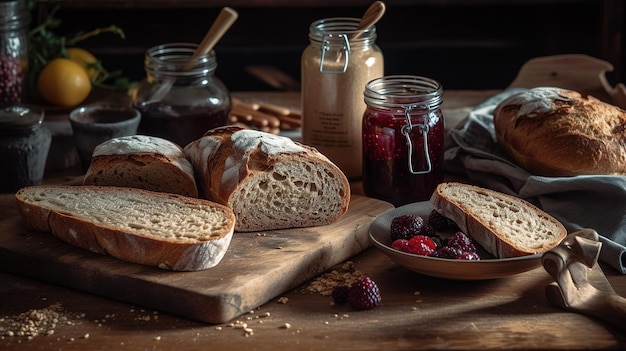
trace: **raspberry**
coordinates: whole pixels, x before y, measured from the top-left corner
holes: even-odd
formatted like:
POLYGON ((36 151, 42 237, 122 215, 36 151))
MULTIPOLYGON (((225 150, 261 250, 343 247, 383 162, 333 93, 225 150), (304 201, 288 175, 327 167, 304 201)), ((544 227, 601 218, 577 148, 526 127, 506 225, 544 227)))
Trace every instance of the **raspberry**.
POLYGON ((432 238, 424 235, 417 235, 408 240, 407 248, 409 253, 420 255, 429 256, 437 249, 437 245, 432 238))
POLYGON ((462 253, 464 251, 471 252, 476 252, 476 248, 472 241, 470 237, 459 231, 452 235, 448 240, 447 246, 459 249, 462 253))
POLYGON ((428 222, 435 230, 439 231, 443 231, 448 230, 454 227, 455 225, 451 220, 445 217, 435 210, 432 210, 429 216, 428 221, 428 222))
POLYGON ((456 257, 456 259, 463 260, 480 260, 480 256, 475 252, 470 252, 464 251, 456 257))
POLYGON ((349 287, 345 285, 340 285, 336 287, 335 287, 332 292, 332 296, 335 302, 338 303, 343 303, 347 301, 347 299, 349 287))
POLYGON ((413 236, 420 234, 424 226, 424 222, 423 217, 411 214, 396 217, 392 220, 390 232, 392 242, 397 239, 409 239, 413 236))
POLYGON ((406 239, 397 239, 393 241, 391 245, 392 248, 399 251, 408 252, 408 240, 406 239))
POLYGON ((353 283, 348 290, 347 295, 347 301, 354 309, 363 310, 371 309, 379 305, 382 299, 378 287, 374 281, 367 276, 363 276, 353 283))

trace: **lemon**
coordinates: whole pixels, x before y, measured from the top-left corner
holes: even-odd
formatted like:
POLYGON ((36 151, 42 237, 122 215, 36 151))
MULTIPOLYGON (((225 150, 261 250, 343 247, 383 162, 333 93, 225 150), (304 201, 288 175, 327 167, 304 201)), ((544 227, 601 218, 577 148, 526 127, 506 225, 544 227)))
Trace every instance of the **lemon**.
POLYGON ((97 75, 98 71, 93 65, 98 62, 97 58, 90 52, 82 48, 76 47, 68 48, 66 50, 69 59, 77 63, 86 70, 91 80, 97 75))
POLYGON ((58 58, 50 61, 42 70, 38 78, 38 90, 42 97, 48 102, 54 105, 68 107, 72 107, 76 106, 85 100, 91 91, 92 85, 86 70, 77 63, 69 59, 63 58, 58 58))

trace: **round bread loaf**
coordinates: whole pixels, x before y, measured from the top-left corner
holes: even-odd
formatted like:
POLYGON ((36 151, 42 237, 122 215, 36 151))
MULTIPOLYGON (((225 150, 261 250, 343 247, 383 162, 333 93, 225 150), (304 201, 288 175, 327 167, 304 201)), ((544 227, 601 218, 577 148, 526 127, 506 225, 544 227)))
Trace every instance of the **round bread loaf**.
POLYGON ((184 150, 194 169, 202 195, 207 199, 226 205, 232 209, 236 217, 235 231, 244 232, 316 226, 331 224, 343 216, 348 209, 351 194, 348 180, 342 171, 317 149, 294 141, 289 138, 264 132, 231 126, 217 128, 207 131, 203 137, 187 145, 184 150))
POLYGON ((192 165, 186 157, 181 147, 171 141, 156 137, 141 135, 135 135, 110 139, 97 146, 93 153, 90 166, 86 173, 83 185, 113 186, 134 188, 183 195, 198 198, 198 191, 192 165))
POLYGON ((497 140, 502 149, 519 165, 533 175, 550 176, 569 176, 603 174, 626 174, 626 111, 590 96, 586 98, 576 91, 553 87, 537 87, 511 96, 502 101, 494 110, 494 123, 497 140))

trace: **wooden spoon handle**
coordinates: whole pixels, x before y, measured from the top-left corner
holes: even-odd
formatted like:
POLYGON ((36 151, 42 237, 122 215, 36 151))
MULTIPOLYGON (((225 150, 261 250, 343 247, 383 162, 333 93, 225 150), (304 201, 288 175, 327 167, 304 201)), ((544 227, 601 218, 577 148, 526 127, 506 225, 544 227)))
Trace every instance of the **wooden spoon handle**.
POLYGON ((376 1, 368 7, 357 27, 360 32, 356 33, 352 39, 356 39, 362 35, 363 31, 371 27, 377 23, 381 19, 385 12, 386 8, 385 4, 381 1, 376 1))
POLYGON ((218 16, 192 56, 192 60, 201 56, 208 54, 213 49, 216 44, 238 18, 238 13, 230 7, 225 7, 220 12, 218 16))

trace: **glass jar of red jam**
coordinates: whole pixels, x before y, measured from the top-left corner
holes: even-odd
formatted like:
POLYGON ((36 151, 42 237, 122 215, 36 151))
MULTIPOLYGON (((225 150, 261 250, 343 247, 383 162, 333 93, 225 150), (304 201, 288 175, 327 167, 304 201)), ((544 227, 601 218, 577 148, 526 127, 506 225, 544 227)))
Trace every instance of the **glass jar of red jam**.
POLYGON ((142 117, 137 134, 156 136, 175 142, 182 147, 199 138, 208 130, 228 123, 231 106, 231 99, 229 91, 223 83, 215 74, 217 64, 215 50, 205 55, 193 57, 198 44, 186 43, 169 43, 147 49, 144 62, 146 77, 139 85, 133 97, 133 106, 141 112, 142 117))
POLYGON ((28 64, 28 30, 31 19, 26 0, 4 0, 0 2, 0 107, 5 107, 19 104, 23 101, 24 91, 26 87, 28 64))
POLYGON ((380 199, 399 206, 409 203, 428 200, 438 184, 443 181, 444 152, 444 118, 440 108, 443 101, 443 90, 441 84, 434 80, 420 76, 399 75, 376 78, 365 85, 364 98, 367 107, 364 114, 362 127, 363 143, 363 188, 367 196, 380 199))

